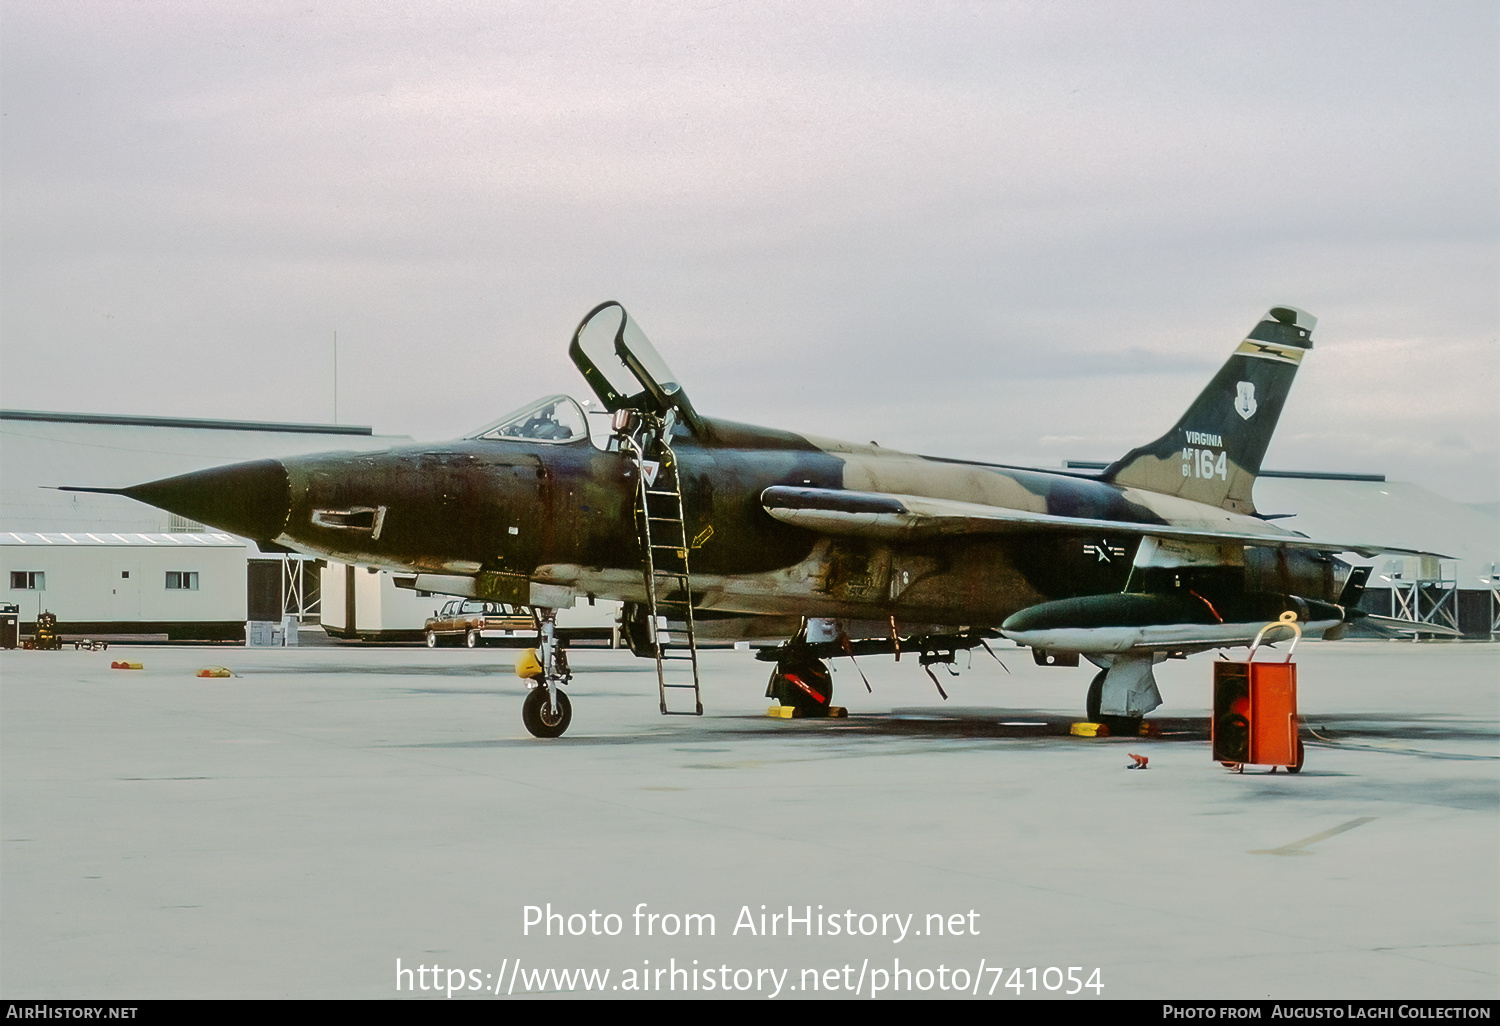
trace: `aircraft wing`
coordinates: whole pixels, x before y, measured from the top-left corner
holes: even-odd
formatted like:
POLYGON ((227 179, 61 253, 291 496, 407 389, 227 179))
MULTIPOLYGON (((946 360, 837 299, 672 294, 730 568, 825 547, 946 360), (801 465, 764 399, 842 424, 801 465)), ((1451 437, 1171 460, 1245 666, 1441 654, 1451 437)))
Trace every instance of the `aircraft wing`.
POLYGON ((951 500, 918 496, 779 485, 768 488, 761 494, 761 504, 771 516, 785 523, 826 534, 868 537, 892 541, 912 541, 938 536, 992 534, 1021 534, 1045 531, 1100 531, 1202 542, 1355 553, 1368 558, 1379 554, 1434 555, 1420 550, 1359 542, 1325 541, 1279 531, 1263 533, 1071 517, 951 500))

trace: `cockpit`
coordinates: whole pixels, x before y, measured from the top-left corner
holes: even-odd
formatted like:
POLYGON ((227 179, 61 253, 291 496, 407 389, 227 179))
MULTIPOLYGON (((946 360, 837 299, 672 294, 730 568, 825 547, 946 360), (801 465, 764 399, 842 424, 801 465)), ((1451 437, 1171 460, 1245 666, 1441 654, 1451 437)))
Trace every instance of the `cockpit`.
POLYGON ((619 410, 635 410, 662 419, 673 433, 696 430, 698 417, 669 367, 619 303, 610 301, 593 308, 575 332, 568 353, 598 398, 581 404, 566 395, 552 395, 536 401, 465 436, 470 439, 485 441, 512 440, 561 444, 590 440, 600 448, 610 448, 611 416, 619 410))
POLYGON ((567 443, 588 438, 590 434, 586 415, 578 402, 565 395, 554 395, 536 401, 464 437, 477 440, 521 440, 551 443, 567 443))

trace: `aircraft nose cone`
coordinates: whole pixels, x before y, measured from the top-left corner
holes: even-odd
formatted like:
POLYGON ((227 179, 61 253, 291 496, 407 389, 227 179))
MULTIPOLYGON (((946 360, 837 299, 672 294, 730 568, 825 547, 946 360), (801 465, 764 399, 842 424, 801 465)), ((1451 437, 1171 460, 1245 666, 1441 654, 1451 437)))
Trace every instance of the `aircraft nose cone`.
POLYGON ((290 506, 290 490, 286 468, 277 460, 266 459, 219 467, 125 488, 122 493, 148 504, 227 532, 259 541, 270 541, 283 533, 290 506))

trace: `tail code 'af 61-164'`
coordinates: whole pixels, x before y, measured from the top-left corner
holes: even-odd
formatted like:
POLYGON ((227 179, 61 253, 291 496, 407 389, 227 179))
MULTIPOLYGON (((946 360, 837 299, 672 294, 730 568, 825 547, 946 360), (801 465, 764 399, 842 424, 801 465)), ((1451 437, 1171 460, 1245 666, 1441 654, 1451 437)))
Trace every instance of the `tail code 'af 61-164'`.
POLYGON ((1252 488, 1298 366, 1311 347, 1312 316, 1291 307, 1274 307, 1261 319, 1171 430, 1093 475, 928 457, 725 421, 701 413, 622 305, 609 301, 589 312, 572 337, 569 354, 612 419, 609 436, 593 439, 579 402, 550 395, 457 441, 362 453, 340 452, 237 464, 119 489, 78 489, 115 492, 255 541, 401 573, 420 590, 533 607, 543 631, 522 718, 536 736, 559 736, 570 721, 567 660, 554 632, 555 611, 586 595, 623 601, 625 636, 636 653, 656 660, 662 713, 702 714, 697 645, 705 638, 785 638, 758 654, 774 665, 767 694, 804 714, 827 712, 833 696, 827 658, 872 653, 916 653, 924 670, 1000 635, 1031 648, 1048 664, 1077 665, 1080 655, 1099 667, 1085 701, 1090 717, 1140 718, 1161 703, 1151 668, 1163 658, 1250 642, 1263 625, 1293 611, 1309 637, 1333 637, 1353 621, 1364 576, 1336 555, 1409 552, 1368 539, 1315 540, 1281 529, 1256 514, 1252 488))

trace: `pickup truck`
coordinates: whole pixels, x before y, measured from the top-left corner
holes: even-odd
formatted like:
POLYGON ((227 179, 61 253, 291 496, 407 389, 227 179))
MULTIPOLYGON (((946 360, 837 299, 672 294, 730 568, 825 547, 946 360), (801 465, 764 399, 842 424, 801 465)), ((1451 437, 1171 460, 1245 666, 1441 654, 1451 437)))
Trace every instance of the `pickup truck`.
POLYGON ((424 629, 426 645, 430 648, 436 647, 442 639, 450 639, 455 643, 461 642, 470 648, 478 647, 485 638, 515 638, 530 643, 536 640, 539 626, 533 615, 502 603, 472 599, 455 599, 448 602, 431 617, 426 619, 424 629))

